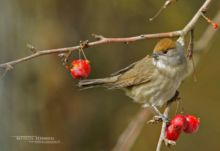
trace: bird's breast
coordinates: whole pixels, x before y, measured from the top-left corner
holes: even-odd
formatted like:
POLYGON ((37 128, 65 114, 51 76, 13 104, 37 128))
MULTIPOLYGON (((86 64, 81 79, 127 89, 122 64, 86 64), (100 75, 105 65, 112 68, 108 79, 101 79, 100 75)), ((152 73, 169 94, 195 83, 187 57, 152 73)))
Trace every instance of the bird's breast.
POLYGON ((174 96, 175 93, 179 86, 180 86, 182 79, 179 77, 169 78, 171 77, 166 75, 168 74, 164 74, 158 71, 156 72, 155 72, 150 81, 136 86, 134 86, 131 88, 126 90, 129 97, 133 98, 134 101, 139 103, 143 103, 151 105, 153 104, 157 106, 161 106, 162 105, 174 96))

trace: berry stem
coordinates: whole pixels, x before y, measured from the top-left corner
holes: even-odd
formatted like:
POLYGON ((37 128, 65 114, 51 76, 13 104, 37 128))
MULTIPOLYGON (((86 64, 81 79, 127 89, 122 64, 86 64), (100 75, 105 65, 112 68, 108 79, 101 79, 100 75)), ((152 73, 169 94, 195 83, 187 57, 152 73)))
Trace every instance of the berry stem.
POLYGON ((213 29, 217 29, 219 26, 217 22, 214 22, 206 16, 205 15, 204 13, 201 13, 201 16, 210 24, 212 24, 213 28, 213 29))
POLYGON ((202 11, 201 15, 209 24, 212 23, 212 20, 205 16, 205 15, 202 11))

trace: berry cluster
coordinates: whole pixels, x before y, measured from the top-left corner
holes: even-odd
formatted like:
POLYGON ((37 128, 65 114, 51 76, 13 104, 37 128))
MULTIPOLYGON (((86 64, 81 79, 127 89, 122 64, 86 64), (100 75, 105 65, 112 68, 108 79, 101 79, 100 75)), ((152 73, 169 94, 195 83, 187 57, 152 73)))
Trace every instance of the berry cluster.
POLYGON ((189 133, 187 134, 196 133, 198 131, 200 123, 200 120, 194 116, 192 115, 186 115, 178 114, 180 115, 176 115, 169 123, 166 128, 166 135, 165 133, 166 139, 173 141, 176 141, 179 137, 182 132, 189 133))

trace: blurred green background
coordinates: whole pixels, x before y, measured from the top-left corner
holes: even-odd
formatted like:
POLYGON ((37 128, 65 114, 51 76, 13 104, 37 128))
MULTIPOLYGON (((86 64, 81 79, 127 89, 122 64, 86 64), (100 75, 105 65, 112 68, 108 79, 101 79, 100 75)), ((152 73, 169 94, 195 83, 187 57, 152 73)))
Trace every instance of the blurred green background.
MULTIPOLYGON (((117 90, 109 91, 103 88, 80 91, 76 86, 77 81, 72 78, 62 65, 56 54, 38 58, 18 65, 0 81, 0 151, 7 151, 96 151, 106 151, 112 149, 119 136, 140 109, 140 105, 132 102, 130 98, 126 97, 122 91, 117 90), (50 136, 60 140, 61 144, 33 144, 17 141, 9 136, 22 136, 24 135, 50 136)), ((181 29, 191 18, 204 1, 179 0, 176 4, 171 6, 165 11, 153 22, 148 21, 163 4, 165 0, 113 0, 109 1, 99 0, 27 0, 0 0, 0 63, 5 62, 31 54, 25 44, 30 43, 40 50, 78 45, 80 40, 95 40, 91 37, 92 33, 101 34, 107 37, 125 37, 148 33, 154 33, 181 29)), ((188 151, 193 151, 197 150, 204 151, 210 150, 215 151, 220 150, 219 138, 220 132, 219 116, 220 96, 220 54, 218 41, 220 37, 219 32, 211 42, 208 53, 204 53, 196 71, 198 79, 196 83, 191 76, 183 83, 180 89, 184 110, 188 113, 198 115, 201 119, 201 126, 199 132, 193 135, 182 135, 175 147, 169 150, 188 151)), ((105 77, 150 53, 157 40, 144 40, 127 45, 121 44, 102 45, 84 50, 91 61, 92 69, 90 78, 105 77)), ((138 151, 155 150, 160 131, 160 125, 151 126, 146 124, 131 151, 138 151)), ((208 25, 204 20, 200 19, 196 27, 195 34, 197 40, 208 25)), ((213 17, 219 8, 220 1, 214 0, 206 15, 213 17)), ((71 57, 76 58, 77 54, 71 57)))

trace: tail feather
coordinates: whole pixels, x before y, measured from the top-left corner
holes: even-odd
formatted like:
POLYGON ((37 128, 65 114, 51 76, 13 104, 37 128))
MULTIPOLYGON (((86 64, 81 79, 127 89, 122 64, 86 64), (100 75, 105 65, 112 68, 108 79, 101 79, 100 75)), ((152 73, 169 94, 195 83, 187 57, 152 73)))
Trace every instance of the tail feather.
POLYGON ((107 87, 114 83, 117 79, 117 76, 113 76, 115 77, 106 78, 98 79, 88 79, 79 81, 78 86, 84 89, 85 87, 85 89, 90 88, 101 86, 107 87))

